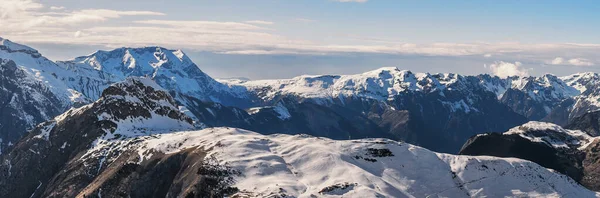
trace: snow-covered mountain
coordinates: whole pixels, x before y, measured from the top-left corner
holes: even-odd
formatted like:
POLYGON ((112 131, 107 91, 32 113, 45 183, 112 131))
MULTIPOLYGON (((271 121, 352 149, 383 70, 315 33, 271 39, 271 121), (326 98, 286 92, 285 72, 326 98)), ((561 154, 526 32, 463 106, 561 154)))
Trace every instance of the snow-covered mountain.
MULTIPOLYGON (((314 99, 320 103, 327 103, 339 98, 362 98, 378 100, 393 100, 393 98, 403 92, 429 92, 443 91, 446 89, 457 89, 461 88, 461 80, 463 80, 463 76, 452 74, 442 74, 414 73, 410 71, 392 67, 385 67, 359 74, 353 75, 333 75, 301 76, 290 79, 245 81, 235 80, 223 80, 224 83, 240 85, 248 88, 253 91, 261 98, 266 101, 273 100, 283 95, 293 95, 298 97, 314 99)), ((472 110, 467 107, 466 111, 472 110)))
MULTIPOLYGON (((239 80, 223 80, 224 83, 246 86, 264 100, 273 100, 283 95, 292 95, 303 98, 313 99, 320 103, 326 103, 334 101, 338 98, 354 97, 381 100, 392 100, 403 92, 420 92, 429 93, 439 91, 441 95, 448 90, 472 88, 463 85, 473 76, 463 76, 451 73, 441 74, 416 73, 392 67, 387 67, 355 75, 341 75, 300 76, 292 79, 247 81, 239 80)), ((484 89, 497 95, 498 99, 512 108, 517 112, 534 120, 539 120, 545 117, 557 103, 576 96, 581 93, 578 89, 582 85, 568 84, 556 76, 548 74, 541 77, 509 77, 503 79, 488 75, 482 75, 476 76, 484 89)), ((458 110, 468 111, 475 110, 470 105, 470 100, 448 103, 458 110)))
MULTIPOLYGON (((566 177, 524 160, 487 157, 469 157, 435 153, 413 145, 381 139, 367 139, 351 141, 335 141, 329 139, 298 135, 276 135, 266 136, 253 132, 230 128, 214 128, 200 131, 190 131, 166 134, 150 137, 140 137, 130 141, 124 141, 107 154, 129 151, 140 154, 141 163, 155 155, 179 153, 188 149, 205 151, 206 159, 213 159, 212 166, 222 166, 232 183, 227 183, 232 189, 232 196, 265 197, 270 196, 291 197, 337 197, 341 196, 358 197, 400 197, 404 196, 425 197, 429 196, 448 197, 513 196, 543 197, 548 196, 569 196, 592 197, 598 195, 585 189, 566 177)), ((103 189, 105 183, 100 183, 84 192, 107 194, 116 193, 109 188, 103 189)), ((95 151, 106 149, 108 145, 100 145, 89 150, 91 156, 104 153, 95 151)))
MULTIPOLYGON (((404 93, 411 92, 429 93, 438 92, 443 95, 448 91, 458 90, 465 92, 472 92, 475 87, 467 86, 475 77, 483 89, 495 94, 500 102, 510 107, 513 111, 526 117, 530 120, 542 120, 564 124, 569 120, 588 112, 600 109, 600 104, 596 101, 600 96, 600 90, 596 91, 600 84, 598 75, 594 73, 584 73, 563 77, 559 77, 549 74, 538 77, 515 77, 501 78, 489 75, 465 76, 450 73, 442 74, 416 73, 391 67, 387 67, 355 75, 331 75, 301 76, 291 79, 247 81, 243 80, 223 80, 222 82, 232 85, 240 85, 246 87, 259 97, 266 101, 276 100, 283 96, 293 96, 305 99, 309 99, 320 104, 343 103, 345 98, 360 98, 372 100, 385 101, 393 100, 404 93)), ((466 112, 476 110, 471 103, 472 99, 466 97, 463 101, 444 101, 447 107, 466 112)))
POLYGON ((102 91, 114 83, 123 81, 130 76, 147 76, 152 78, 177 99, 178 103, 183 108, 205 102, 217 102, 228 105, 233 105, 245 108, 250 106, 251 102, 244 88, 224 85, 216 81, 204 73, 180 50, 169 50, 157 47, 135 48, 121 48, 110 51, 99 51, 88 56, 80 57, 70 61, 54 62, 44 57, 35 49, 0 38, 0 56, 3 68, 9 67, 3 74, 4 82, 0 86, 3 91, 2 98, 6 98, 7 102, 0 107, 4 109, 0 124, 0 153, 22 136, 29 129, 40 123, 61 113, 72 107, 78 107, 92 102, 100 97, 102 91), (190 97, 196 100, 191 102, 190 97))
POLYGON ((571 120, 581 116, 587 113, 600 110, 600 86, 598 86, 600 83, 600 79, 599 74, 595 73, 587 72, 589 73, 579 73, 563 77, 561 78, 571 86, 579 90, 582 93, 574 98, 574 103, 571 111, 569 115, 569 120, 571 120))
POLYGON ((598 101, 600 98, 600 78, 597 73, 587 72, 589 73, 580 73, 562 77, 559 77, 549 74, 539 77, 510 77, 503 79, 486 75, 480 75, 482 82, 489 90, 494 92, 498 95, 501 102, 509 106, 516 112, 527 117, 531 120, 541 120, 564 125, 570 121, 587 113, 600 110, 600 104, 598 101))
MULTIPOLYGON (((315 98, 324 100, 323 102, 331 101, 340 97, 355 97, 382 100, 391 100, 403 92, 432 92, 448 90, 466 88, 465 83, 472 76, 465 76, 449 73, 436 74, 422 73, 417 73, 393 67, 385 67, 360 74, 352 75, 333 75, 301 76, 290 79, 245 81, 246 80, 221 80, 225 83, 245 86, 252 90, 265 100, 272 100, 281 95, 293 95, 304 98, 315 98)), ((482 75, 476 76, 485 89, 496 94, 500 100, 506 92, 511 89, 523 92, 532 100, 545 102, 559 101, 581 94, 576 88, 568 85, 556 76, 548 74, 541 77, 509 77, 504 79, 488 75, 482 75)))
MULTIPOLYGON (((106 87, 112 83, 121 81, 130 76, 146 76, 154 79, 161 87, 174 93, 176 99, 180 95, 187 95, 201 100, 221 103, 226 105, 243 106, 249 106, 248 97, 243 87, 228 86, 218 82, 200 70, 200 68, 188 58, 182 50, 170 50, 159 47, 145 47, 143 48, 120 48, 109 51, 98 51, 90 55, 79 57, 69 61, 57 62, 62 66, 80 76, 91 76, 105 82, 106 87)), ((91 99, 97 99, 104 87, 82 87, 85 85, 79 84, 79 89, 91 99)))
POLYGON ((579 73, 566 76, 559 78, 562 80, 570 86, 573 87, 582 93, 586 92, 589 88, 594 89, 595 85, 597 85, 600 80, 600 78, 599 74, 591 72, 587 72, 585 73, 579 73))
POLYGON ((54 62, 44 57, 36 50, 27 46, 15 43, 6 39, 0 38, 0 58, 12 61, 22 70, 27 73, 28 77, 27 81, 36 81, 45 84, 53 94, 60 99, 60 103, 55 105, 63 108, 67 108, 78 102, 89 102, 91 101, 86 101, 82 94, 76 90, 71 88, 67 83, 61 80, 73 76, 73 74, 54 62))
POLYGON ((333 110, 351 120, 359 117, 363 117, 379 126, 379 130, 391 135, 393 139, 400 140, 426 147, 436 151, 453 153, 458 151, 463 142, 473 135, 490 131, 501 131, 526 122, 526 118, 519 115, 498 101, 497 96, 482 85, 477 77, 452 74, 438 74, 416 73, 396 68, 381 68, 376 70, 354 75, 340 75, 304 76, 284 80, 232 81, 222 81, 228 83, 246 87, 264 101, 275 102, 283 98, 304 103, 314 103, 333 110))
POLYGON ((232 128, 212 128, 200 130, 193 130, 192 120, 179 110, 173 98, 155 83, 146 78, 135 78, 113 85, 105 90, 98 101, 67 112, 40 125, 25 138, 16 143, 15 149, 0 158, 0 197, 113 197, 117 196, 146 197, 201 197, 205 195, 243 197, 426 197, 520 196, 535 197, 559 196, 596 197, 600 194, 588 190, 567 177, 528 161, 510 158, 460 156, 436 153, 411 144, 383 139, 363 139, 339 141, 305 135, 263 135, 250 131, 232 128))
POLYGON ((513 157, 523 159, 530 160, 545 167, 553 169, 569 176, 583 185, 593 190, 600 190, 600 185, 598 185, 598 176, 600 176, 600 164, 597 160, 599 154, 597 149, 600 145, 600 139, 579 130, 565 129, 555 124, 549 123, 533 121, 514 128, 502 134, 496 133, 482 134, 474 137, 467 141, 459 153, 465 155, 478 155, 504 157, 513 157))
POLYGON ((494 92, 502 103, 510 107, 516 112, 527 117, 531 120, 541 120, 547 117, 557 105, 564 101, 572 98, 580 94, 577 89, 569 85, 554 75, 547 74, 540 77, 510 77, 502 79, 486 75, 479 75, 482 84, 490 91, 494 92))
POLYGON ((0 79, 0 120, 0 153, 18 140, 29 129, 33 128, 36 124, 40 123, 60 114, 72 106, 87 102, 76 90, 71 89, 56 77, 68 75, 64 70, 53 62, 44 57, 36 50, 23 45, 17 44, 5 39, 0 38, 0 72, 2 72, 0 79))
POLYGON ((584 149, 588 144, 592 142, 594 138, 582 131, 578 130, 573 130, 565 129, 555 124, 549 123, 532 121, 520 126, 513 128, 503 134, 510 135, 514 134, 527 139, 533 142, 538 142, 546 144, 548 146, 555 148, 569 148, 584 149))
POLYGON ((33 124, 43 122, 63 112, 64 108, 61 104, 61 100, 57 97, 45 83, 35 80, 33 76, 25 70, 18 67, 14 61, 0 58, 0 150, 0 154, 20 138, 25 131, 36 126, 33 124))
POLYGON ((207 75, 180 50, 170 50, 159 47, 129 48, 120 48, 109 51, 99 51, 87 56, 83 56, 67 61, 54 62, 44 57, 35 49, 0 38, 0 58, 13 61, 21 68, 27 71, 36 80, 46 83, 51 90, 61 99, 64 107, 70 107, 73 102, 90 102, 99 98, 103 90, 114 83, 122 81, 129 77, 151 77, 162 87, 172 93, 177 99, 179 95, 185 95, 205 101, 218 102, 226 105, 241 106, 250 106, 250 101, 244 87, 226 85, 218 82, 207 75))
POLYGON ((31 196, 40 197, 42 192, 38 192, 38 188, 45 187, 55 174, 70 160, 78 161, 79 157, 71 156, 93 145, 128 137, 194 129, 193 120, 180 111, 172 97, 151 80, 143 78, 134 78, 115 84, 105 90, 98 101, 78 108, 73 108, 49 121, 42 123, 14 146, 10 153, 2 156, 2 163, 0 185, 0 197, 20 197, 31 196))

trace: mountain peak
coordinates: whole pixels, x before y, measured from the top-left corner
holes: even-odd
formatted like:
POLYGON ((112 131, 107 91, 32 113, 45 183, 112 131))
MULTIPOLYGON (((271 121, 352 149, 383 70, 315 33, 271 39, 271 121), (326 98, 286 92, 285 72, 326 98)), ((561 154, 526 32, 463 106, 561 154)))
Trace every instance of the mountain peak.
POLYGON ((111 121, 117 124, 118 133, 122 135, 133 135, 127 132, 142 129, 146 131, 178 130, 193 129, 193 120, 187 116, 182 112, 179 111, 178 106, 174 99, 156 83, 152 79, 141 77, 131 77, 123 81, 112 85, 103 91, 102 96, 94 105, 99 109, 96 113, 100 120, 106 120, 111 121))
POLYGON ((399 71, 401 70, 397 67, 383 67, 379 68, 372 71, 399 71))
POLYGON ((108 97, 112 95, 135 95, 142 92, 144 93, 157 92, 161 91, 166 92, 155 82, 149 78, 145 77, 130 77, 125 80, 121 82, 113 84, 108 88, 112 89, 107 89, 102 93, 102 97, 108 97), (116 90, 122 90, 120 91, 114 92, 115 90, 111 88, 119 88, 116 90))
POLYGON ((409 72, 410 74, 410 71, 406 70, 400 70, 399 68, 395 67, 382 67, 377 69, 365 72, 362 74, 373 74, 388 73, 392 73, 409 72))
POLYGON ((137 67, 145 67, 149 66, 153 68, 159 67, 168 62, 176 62, 185 65, 192 65, 194 64, 188 56, 180 49, 173 50, 158 46, 149 46, 147 47, 134 48, 126 47, 122 47, 107 51, 105 50, 99 50, 89 55, 78 57, 73 60, 66 62, 86 63, 93 67, 95 70, 114 69, 121 69, 119 68, 106 68, 105 64, 109 61, 112 67, 126 67, 130 69, 137 67))

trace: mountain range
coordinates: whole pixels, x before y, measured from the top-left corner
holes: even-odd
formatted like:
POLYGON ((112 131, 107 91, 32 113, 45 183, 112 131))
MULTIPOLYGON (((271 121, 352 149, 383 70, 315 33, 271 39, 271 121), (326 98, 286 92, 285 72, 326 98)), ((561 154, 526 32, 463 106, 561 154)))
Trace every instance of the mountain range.
POLYGON ((421 197, 432 196, 455 197, 490 196, 562 196, 593 197, 597 172, 595 137, 599 135, 600 81, 597 73, 583 73, 560 77, 549 74, 539 77, 515 77, 501 78, 485 74, 470 76, 448 73, 437 74, 417 73, 393 67, 386 67, 354 75, 316 75, 274 80, 215 79, 204 73, 182 50, 171 50, 160 47, 124 48, 98 52, 66 61, 50 61, 33 48, 0 38, 0 173, 0 197, 87 197, 91 196, 132 197, 166 196, 171 197, 237 196, 242 197, 305 197, 314 196, 421 197), (166 178, 157 182, 155 177, 166 178))
POLYGON ((208 128, 200 130, 195 129, 192 119, 180 111, 172 97, 149 78, 130 78, 123 82, 117 83, 105 89, 98 101, 69 111, 37 126, 8 153, 2 156, 4 163, 0 164, 0 195, 5 197, 241 197, 414 197, 533 196, 565 196, 588 197, 600 195, 581 186, 575 180, 526 160, 465 156, 437 153, 406 143, 383 139, 336 140, 306 135, 288 135, 284 134, 264 135, 247 130, 225 127, 208 128))

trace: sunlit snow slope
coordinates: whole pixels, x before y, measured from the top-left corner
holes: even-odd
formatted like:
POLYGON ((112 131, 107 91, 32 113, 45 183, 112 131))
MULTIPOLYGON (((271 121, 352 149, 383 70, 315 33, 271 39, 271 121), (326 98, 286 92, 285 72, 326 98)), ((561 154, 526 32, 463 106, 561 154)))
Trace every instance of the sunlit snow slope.
POLYGON ((479 157, 460 156, 435 153, 423 148, 404 143, 381 139, 366 139, 350 141, 339 141, 302 135, 273 135, 267 136, 245 130, 230 128, 214 128, 198 131, 190 131, 139 137, 118 144, 96 145, 90 153, 109 145, 114 152, 131 149, 146 159, 157 153, 175 153, 192 148, 200 148, 207 151, 207 155, 218 160, 219 164, 240 171, 241 175, 235 177, 234 187, 239 189, 238 195, 247 195, 253 197, 263 197, 273 195, 283 195, 299 197, 321 196, 378 197, 471 197, 489 196, 493 197, 516 196, 541 197, 554 196, 577 197, 593 197, 599 195, 582 187, 566 176, 559 174, 528 161, 511 158, 479 157))

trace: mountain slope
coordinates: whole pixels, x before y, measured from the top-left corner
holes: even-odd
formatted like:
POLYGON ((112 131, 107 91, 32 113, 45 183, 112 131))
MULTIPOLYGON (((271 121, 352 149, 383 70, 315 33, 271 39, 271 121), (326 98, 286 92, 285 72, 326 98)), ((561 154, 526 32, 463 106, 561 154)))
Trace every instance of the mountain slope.
MULTIPOLYGON (((381 139, 369 139, 350 141, 334 141, 329 139, 298 135, 277 135, 265 136, 253 132, 229 128, 215 128, 199 131, 178 132, 150 137, 141 137, 136 140, 122 142, 113 152, 129 151, 140 155, 141 159, 150 159, 155 155, 171 155, 187 150, 201 150, 215 160, 215 166, 222 165, 233 181, 230 185, 238 191, 234 195, 255 197, 274 196, 310 196, 391 197, 414 196, 418 197, 435 196, 461 197, 482 196, 577 196, 590 197, 595 195, 564 176, 556 174, 531 162, 514 159, 503 159, 487 157, 471 157, 437 154, 422 148, 407 144, 381 139)), ((103 189, 104 185, 98 185, 95 190, 91 189, 83 192, 102 192, 109 195, 110 189, 103 189)), ((94 150, 104 150, 108 145, 92 148, 92 154, 102 154, 94 150)))
POLYGON ((6 150, 29 130, 39 123, 43 122, 60 114, 72 107, 77 107, 92 102, 78 91, 70 87, 65 83, 64 79, 69 79, 73 74, 51 61, 44 57, 36 50, 26 46, 12 42, 6 39, 0 38, 0 65, 2 72, 0 88, 1 109, 0 124, 0 150, 6 150))
POLYGON ((470 157, 435 153, 417 146, 384 139, 367 139, 340 141, 303 135, 263 135, 249 131, 231 128, 215 128, 193 131, 192 120, 178 110, 173 99, 156 84, 147 79, 141 78, 115 84, 104 91, 100 99, 93 103, 67 112, 51 121, 42 124, 19 142, 9 154, 2 156, 0 167, 0 197, 62 197, 66 196, 107 197, 123 196, 140 197, 203 197, 209 194, 216 196, 224 195, 257 197, 272 196, 317 196, 321 197, 352 196, 366 197, 381 196, 393 197, 412 196, 420 197, 431 196, 465 197, 478 196, 567 196, 590 197, 599 195, 582 187, 567 177, 557 174, 531 162, 515 159, 505 159, 489 157, 470 157))

